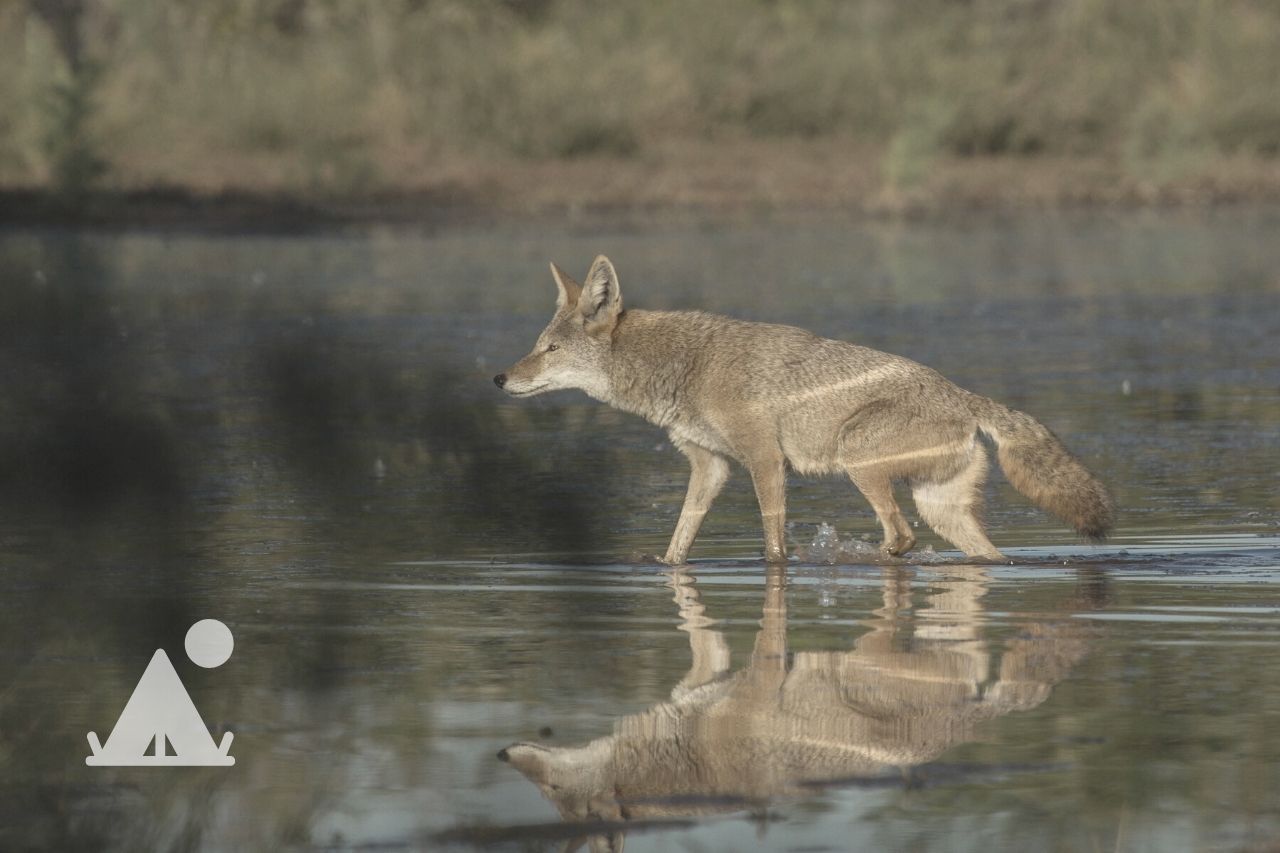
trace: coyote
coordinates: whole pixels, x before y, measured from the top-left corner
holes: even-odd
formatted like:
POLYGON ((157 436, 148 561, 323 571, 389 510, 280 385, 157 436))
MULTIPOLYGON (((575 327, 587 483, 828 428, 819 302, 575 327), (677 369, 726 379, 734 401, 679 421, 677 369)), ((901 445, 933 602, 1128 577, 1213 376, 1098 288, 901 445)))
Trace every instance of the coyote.
POLYGON ((1030 416, 957 386, 933 370, 908 359, 845 342, 821 338, 795 327, 738 320, 702 312, 624 310, 617 273, 607 257, 598 256, 581 285, 552 262, 551 271, 558 289, 556 312, 530 353, 493 381, 511 396, 522 397, 571 387, 664 428, 692 466, 687 495, 663 563, 683 565, 705 515, 728 477, 730 458, 750 472, 762 517, 767 562, 785 563, 785 483, 787 467, 806 475, 845 472, 872 505, 883 531, 882 551, 896 557, 912 549, 916 538, 894 499, 893 481, 909 481, 919 515, 940 535, 973 559, 1004 560, 985 534, 979 511, 988 458, 977 434, 981 432, 997 444, 999 461, 1009 481, 1036 504, 1072 524, 1081 535, 1099 542, 1112 528, 1112 502, 1105 487, 1068 452, 1050 430, 1030 416))

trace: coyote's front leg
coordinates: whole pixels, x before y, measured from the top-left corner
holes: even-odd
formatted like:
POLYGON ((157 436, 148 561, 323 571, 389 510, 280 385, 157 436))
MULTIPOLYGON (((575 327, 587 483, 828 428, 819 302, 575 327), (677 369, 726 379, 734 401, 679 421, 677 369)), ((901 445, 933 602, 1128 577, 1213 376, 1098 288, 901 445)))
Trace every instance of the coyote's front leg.
POLYGON ((662 561, 670 565, 680 565, 685 562, 689 550, 712 503, 721 490, 729 474, 729 464, 725 457, 697 445, 677 441, 675 446, 689 458, 691 465, 691 473, 686 496, 680 516, 667 551, 662 561))
POLYGON ((747 455, 746 462, 751 474, 761 513, 764 538, 764 555, 767 563, 778 564, 786 562, 785 529, 786 462, 779 448, 771 447, 747 455))

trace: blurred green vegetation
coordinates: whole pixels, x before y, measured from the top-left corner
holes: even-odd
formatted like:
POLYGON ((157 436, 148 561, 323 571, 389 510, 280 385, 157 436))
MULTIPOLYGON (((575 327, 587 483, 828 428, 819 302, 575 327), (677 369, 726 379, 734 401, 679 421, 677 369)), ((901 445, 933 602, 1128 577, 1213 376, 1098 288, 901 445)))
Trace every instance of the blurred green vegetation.
POLYGON ((1159 183, 1201 172, 1228 158, 1273 161, 1280 153, 1280 6, 1268 0, 926 0, 920 2, 812 0, 621 0, 605 5, 576 0, 28 0, 0 5, 0 184, 78 189, 103 178, 119 186, 263 187, 344 193, 427 183, 448 164, 603 157, 639 158, 678 141, 725 146, 753 137, 847 140, 850 156, 867 157, 887 187, 908 189, 926 178, 938 157, 1106 158, 1130 175, 1159 183))

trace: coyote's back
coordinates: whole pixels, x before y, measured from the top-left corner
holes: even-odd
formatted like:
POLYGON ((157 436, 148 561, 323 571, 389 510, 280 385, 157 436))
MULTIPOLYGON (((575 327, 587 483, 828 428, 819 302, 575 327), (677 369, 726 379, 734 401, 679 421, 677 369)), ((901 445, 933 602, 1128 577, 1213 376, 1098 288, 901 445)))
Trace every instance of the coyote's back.
POLYGON ((1066 450, 1050 430, 1031 417, 958 387, 933 370, 908 359, 845 342, 825 339, 793 327, 743 321, 700 312, 651 312, 623 308, 616 272, 603 255, 593 265, 583 286, 552 265, 559 293, 556 313, 531 353, 494 381, 516 397, 573 387, 663 427, 692 464, 688 494, 664 561, 683 563, 705 514, 727 478, 730 459, 741 463, 750 473, 761 508, 767 559, 784 560, 785 479, 787 466, 802 474, 846 473, 873 506, 884 532, 883 550, 895 556, 907 552, 916 541, 892 494, 894 481, 909 482, 919 513, 934 530, 973 558, 1003 558, 986 536, 980 519, 981 491, 988 463, 978 433, 991 437, 1010 482, 1038 505, 1069 522, 1082 536, 1101 540, 1112 527, 1112 502, 1104 486, 1066 450))

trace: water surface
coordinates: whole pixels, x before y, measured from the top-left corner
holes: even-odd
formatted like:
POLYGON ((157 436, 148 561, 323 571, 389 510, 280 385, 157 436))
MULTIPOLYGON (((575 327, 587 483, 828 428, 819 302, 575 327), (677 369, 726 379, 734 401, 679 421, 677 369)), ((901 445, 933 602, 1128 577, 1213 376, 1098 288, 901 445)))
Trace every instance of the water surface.
POLYGON ((1280 429, 1280 211, 1241 209, 1217 213, 1042 216, 912 224, 805 222, 698 228, 534 225, 269 237, 14 231, 0 234, 0 841, 3 849, 560 849, 578 842, 634 849, 1258 850, 1280 841, 1280 686, 1280 494, 1275 485, 1280 429), (993 476, 987 521, 1010 566, 969 567, 921 527, 922 551, 905 561, 869 565, 861 537, 879 535, 870 509, 845 481, 794 480, 788 493, 793 563, 784 575, 764 571, 754 497, 739 471, 709 517, 688 571, 670 572, 642 558, 664 548, 684 493, 684 464, 659 431, 574 393, 511 401, 489 379, 528 349, 555 301, 547 259, 581 272, 601 250, 616 262, 628 305, 696 308, 799 325, 922 360, 962 384, 1040 417, 1114 489, 1121 512, 1116 538, 1104 548, 1084 545, 993 476), (234 731, 233 768, 86 768, 86 731, 108 732, 155 649, 165 647, 214 735, 234 731), (229 663, 206 671, 182 657, 184 631, 201 617, 224 620, 237 640, 229 663), (844 549, 813 546, 830 524, 844 549))

